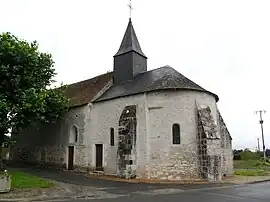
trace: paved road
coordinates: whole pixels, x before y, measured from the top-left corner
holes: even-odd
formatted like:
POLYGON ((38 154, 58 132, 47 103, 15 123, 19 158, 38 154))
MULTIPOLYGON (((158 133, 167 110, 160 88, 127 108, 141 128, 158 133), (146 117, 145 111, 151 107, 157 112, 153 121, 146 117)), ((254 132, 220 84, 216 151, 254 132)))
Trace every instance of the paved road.
POLYGON ((106 202, 157 202, 202 202, 270 202, 270 183, 262 183, 260 184, 247 185, 239 186, 235 186, 228 188, 221 188, 190 190, 178 190, 178 193, 164 194, 166 193, 158 194, 153 195, 149 193, 149 195, 139 194, 130 193, 130 195, 120 197, 104 199, 105 198, 99 199, 82 199, 64 200, 62 201, 77 202, 82 202, 86 201, 101 202, 99 201, 106 202))
MULTIPOLYGON (((72 199, 68 197, 56 201, 81 202, 89 201, 119 202, 135 201, 142 202, 180 202, 178 201, 185 202, 270 202, 270 182, 264 183, 245 185, 217 184, 199 185, 168 185, 134 184, 101 180, 94 179, 90 179, 84 175, 67 172, 57 172, 53 170, 43 170, 30 168, 20 168, 20 170, 39 176, 70 184, 76 185, 76 187, 84 186, 90 188, 83 191, 79 188, 76 193, 72 195, 72 199)), ((53 202, 54 200, 50 199, 49 201, 53 202)))

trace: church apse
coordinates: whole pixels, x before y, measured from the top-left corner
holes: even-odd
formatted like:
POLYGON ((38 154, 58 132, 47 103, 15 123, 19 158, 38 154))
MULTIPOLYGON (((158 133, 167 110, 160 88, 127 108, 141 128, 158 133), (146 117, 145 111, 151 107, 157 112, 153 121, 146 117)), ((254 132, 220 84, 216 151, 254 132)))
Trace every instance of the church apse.
POLYGON ((136 176, 136 129, 137 125, 136 112, 136 107, 137 106, 134 105, 130 106, 126 106, 122 112, 119 121, 119 136, 118 134, 119 141, 117 153, 117 157, 118 161, 117 166, 117 173, 119 177, 130 179, 131 178, 135 178, 136 176))

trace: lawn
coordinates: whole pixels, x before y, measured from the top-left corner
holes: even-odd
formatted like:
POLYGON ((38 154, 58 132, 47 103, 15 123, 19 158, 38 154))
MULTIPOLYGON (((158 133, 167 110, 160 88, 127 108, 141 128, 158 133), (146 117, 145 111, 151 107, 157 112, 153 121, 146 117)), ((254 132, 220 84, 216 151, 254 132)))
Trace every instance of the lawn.
POLYGON ((267 176, 268 174, 265 170, 253 169, 244 169, 242 170, 235 170, 234 173, 235 175, 248 176, 267 176))
POLYGON ((237 169, 256 169, 261 168, 265 169, 270 170, 270 163, 268 162, 267 162, 260 160, 235 160, 234 163, 234 168, 237 169))
POLYGON ((237 169, 254 169, 258 168, 258 164, 259 160, 235 160, 234 163, 234 168, 237 169))
POLYGON ((24 173, 25 172, 11 172, 12 178, 12 188, 22 189, 25 188, 49 188, 54 186, 54 183, 50 181, 39 177, 24 173))
POLYGON ((248 176, 268 176, 270 173, 270 163, 260 160, 235 160, 234 163, 234 169, 235 169, 234 173, 235 175, 248 176))

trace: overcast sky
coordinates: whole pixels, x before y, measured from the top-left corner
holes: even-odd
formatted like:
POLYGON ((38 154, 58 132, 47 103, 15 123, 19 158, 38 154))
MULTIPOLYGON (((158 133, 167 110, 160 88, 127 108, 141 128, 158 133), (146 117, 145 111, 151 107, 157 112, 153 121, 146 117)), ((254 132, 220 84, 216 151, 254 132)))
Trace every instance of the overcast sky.
MULTIPOLYGON (((218 105, 233 138, 233 148, 255 148, 257 143, 257 137, 261 137, 259 121, 259 116, 254 114, 255 110, 263 109, 268 111, 264 116, 265 124, 264 123, 266 147, 270 147, 270 93, 269 89, 270 79, 270 0, 264 0, 165 0, 133 0, 133 7, 132 20, 143 51, 148 58, 148 70, 154 69, 166 65, 170 65, 181 73, 206 89, 219 95, 220 99, 218 105)), ((113 56, 119 48, 129 17, 128 0, 94 0, 0 0, 0 32, 11 32, 19 37, 30 41, 35 40, 39 42, 41 51, 49 52, 53 55, 57 74, 56 81, 68 84, 89 78, 113 70, 113 56)))

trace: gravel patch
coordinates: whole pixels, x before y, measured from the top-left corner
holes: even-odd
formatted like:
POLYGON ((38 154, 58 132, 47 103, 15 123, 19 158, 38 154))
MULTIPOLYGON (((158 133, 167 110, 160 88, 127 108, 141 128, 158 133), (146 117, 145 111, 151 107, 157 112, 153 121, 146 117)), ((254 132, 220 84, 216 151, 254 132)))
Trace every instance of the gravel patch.
POLYGON ((0 194, 0 201, 53 201, 57 199, 71 199, 76 198, 80 199, 101 198, 113 198, 121 196, 122 195, 116 194, 108 193, 99 188, 88 186, 83 186, 64 183, 54 181, 55 185, 57 186, 53 188, 35 189, 15 189, 9 192, 10 193, 0 194))

